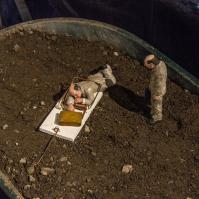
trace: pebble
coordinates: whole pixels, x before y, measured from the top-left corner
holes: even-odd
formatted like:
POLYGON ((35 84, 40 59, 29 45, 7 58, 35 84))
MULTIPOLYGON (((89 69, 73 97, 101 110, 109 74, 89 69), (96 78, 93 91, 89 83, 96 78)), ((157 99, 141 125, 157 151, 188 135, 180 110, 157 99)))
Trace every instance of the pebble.
POLYGON ((27 162, 26 158, 21 158, 20 160, 20 164, 26 164, 27 162))
POLYGON ((67 157, 61 157, 60 160, 60 162, 66 162, 67 161, 67 157))
POLYGON ((93 190, 89 189, 88 188, 88 193, 92 195, 94 193, 93 190))
POLYGON ((193 199, 191 197, 187 197, 186 199, 193 199))
POLYGON ((125 164, 122 169, 122 173, 123 173, 127 174, 132 172, 133 170, 133 166, 129 164, 125 164))
POLYGON ((43 101, 41 101, 40 104, 41 106, 45 106, 45 102, 43 101))
POLYGON ((45 176, 46 176, 55 172, 55 169, 47 167, 42 167, 40 173, 45 176))
POLYGON ((28 178, 30 182, 35 182, 37 180, 31 175, 30 174, 28 178))
POLYGON ((92 156, 96 157, 97 153, 96 155, 96 152, 92 152, 94 151, 91 152, 92 156))
POLYGON ((84 132, 86 133, 90 133, 91 132, 89 126, 87 125, 85 125, 84 132))
POLYGON ((3 130, 6 130, 8 128, 8 124, 4 124, 2 127, 3 130))
POLYGON ((119 56, 119 53, 117 52, 112 53, 115 55, 113 56, 119 56))
POLYGON ((187 93, 190 91, 186 89, 184 90, 186 94, 187 93))
POLYGON ((30 176, 31 175, 33 174, 35 170, 33 166, 31 166, 27 168, 27 172, 30 176))
POLYGON ((6 172, 9 174, 11 172, 11 168, 7 166, 6 168, 6 172))
POLYGON ((19 52, 19 51, 21 47, 17 44, 15 44, 13 49, 14 49, 15 52, 19 52))
POLYGON ((31 185, 28 184, 24 186, 25 191, 26 190, 31 188, 31 185))
POLYGON ((69 165, 71 165, 73 164, 69 161, 67 161, 68 166, 69 165))
POLYGON ((33 78, 32 81, 35 82, 37 81, 37 78, 33 78))
POLYGON ((36 109, 37 109, 37 106, 35 105, 31 108, 36 109))
POLYGON ((173 184, 174 182, 175 181, 172 180, 168 181, 168 184, 173 184))
POLYGON ((14 132, 15 133, 19 133, 19 130, 15 129, 14 132))
POLYGON ((17 142, 14 144, 17 146, 19 146, 19 143, 17 142))

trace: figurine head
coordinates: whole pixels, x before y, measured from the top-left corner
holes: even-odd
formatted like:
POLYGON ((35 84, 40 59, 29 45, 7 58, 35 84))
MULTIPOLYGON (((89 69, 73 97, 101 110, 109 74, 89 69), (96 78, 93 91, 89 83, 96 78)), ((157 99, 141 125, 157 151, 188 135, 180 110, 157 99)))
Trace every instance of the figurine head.
POLYGON ((144 65, 146 68, 151 70, 152 69, 157 65, 159 64, 160 60, 159 58, 152 54, 151 54, 147 56, 146 56, 144 60, 144 65))
POLYGON ((72 83, 71 84, 69 88, 69 94, 75 98, 80 98, 82 94, 80 87, 76 84, 72 83))

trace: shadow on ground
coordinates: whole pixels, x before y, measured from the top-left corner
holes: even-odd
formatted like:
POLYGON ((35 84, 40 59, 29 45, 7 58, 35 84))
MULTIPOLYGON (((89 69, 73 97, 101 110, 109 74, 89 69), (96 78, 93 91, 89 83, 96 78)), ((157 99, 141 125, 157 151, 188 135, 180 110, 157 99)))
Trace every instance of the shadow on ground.
POLYGON ((148 118, 149 116, 149 112, 150 110, 148 106, 147 107, 148 102, 149 101, 144 98, 146 97, 140 96, 139 96, 132 91, 120 85, 116 85, 110 88, 109 89, 109 94, 112 99, 121 106, 126 109, 130 111, 132 111, 140 114, 148 118))

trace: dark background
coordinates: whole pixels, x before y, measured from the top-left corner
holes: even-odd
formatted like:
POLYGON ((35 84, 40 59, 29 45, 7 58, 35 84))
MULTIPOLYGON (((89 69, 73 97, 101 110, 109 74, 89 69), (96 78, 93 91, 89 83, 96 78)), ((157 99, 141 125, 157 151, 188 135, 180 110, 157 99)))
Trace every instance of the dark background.
MULTIPOLYGON (((33 19, 49 17, 59 17, 63 16, 68 17, 78 17, 98 20, 112 24, 123 28, 137 35, 164 53, 195 76, 199 78, 199 63, 198 59, 199 45, 199 0, 124 0, 126 1, 118 0, 41 0, 23 0, 26 2, 33 19)), ((21 22, 21 19, 14 0, 0 0, 0 12, 4 26, 7 26, 21 22)))

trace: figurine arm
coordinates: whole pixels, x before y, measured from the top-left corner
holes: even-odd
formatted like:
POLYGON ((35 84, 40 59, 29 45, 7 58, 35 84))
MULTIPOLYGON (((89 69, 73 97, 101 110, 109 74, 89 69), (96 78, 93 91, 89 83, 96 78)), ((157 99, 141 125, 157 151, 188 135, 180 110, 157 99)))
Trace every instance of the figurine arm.
POLYGON ((86 96, 86 98, 82 98, 83 102, 82 100, 82 104, 88 105, 92 105, 90 104, 94 101, 95 95, 94 97, 94 93, 91 88, 89 89, 88 90, 86 96))

